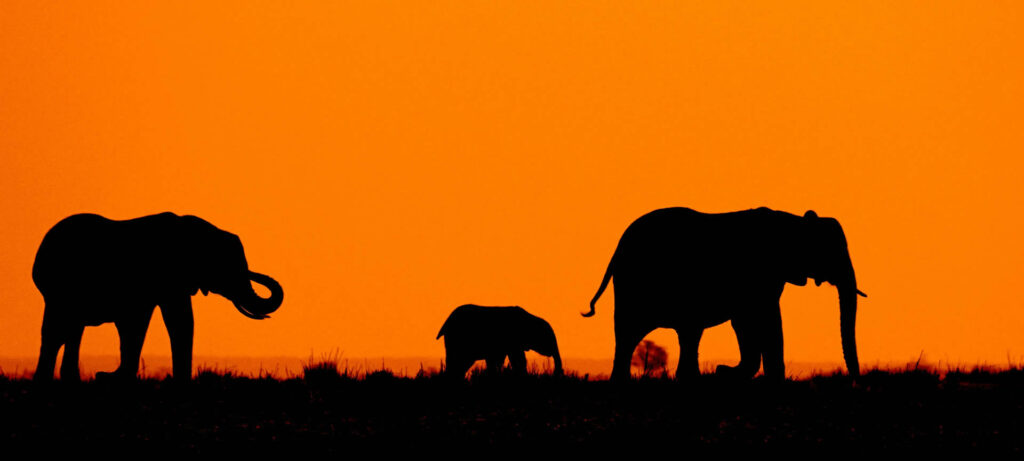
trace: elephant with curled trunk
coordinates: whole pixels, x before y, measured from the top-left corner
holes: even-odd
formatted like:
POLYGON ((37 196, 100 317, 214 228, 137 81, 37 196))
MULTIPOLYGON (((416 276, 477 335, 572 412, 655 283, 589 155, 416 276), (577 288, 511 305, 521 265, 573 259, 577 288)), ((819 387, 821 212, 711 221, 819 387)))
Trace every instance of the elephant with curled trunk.
POLYGON ((680 354, 677 376, 698 375, 698 345, 704 329, 730 320, 737 337, 742 360, 736 367, 719 366, 717 373, 750 378, 760 369, 763 356, 765 377, 784 380, 783 337, 779 301, 786 283, 803 286, 810 277, 819 285, 826 281, 838 288, 842 349, 849 375, 859 375, 855 335, 857 296, 865 296, 858 288, 844 233, 838 221, 832 218, 820 218, 811 210, 802 217, 765 208, 718 214, 705 214, 686 208, 667 208, 651 212, 635 220, 622 235, 586 317, 594 315, 596 303, 613 277, 615 304, 614 324, 616 340, 612 379, 620 380, 629 378, 631 356, 639 341, 656 328, 675 329, 679 338, 680 354))
POLYGON ((490 307, 467 304, 458 307, 451 313, 442 326, 436 339, 445 338, 446 356, 446 372, 448 376, 461 379, 477 360, 485 360, 488 372, 495 372, 501 369, 507 356, 513 371, 521 373, 526 371, 527 365, 525 351, 532 350, 542 355, 553 357, 555 366, 554 375, 563 375, 562 362, 554 332, 549 323, 518 306, 504 307, 490 307))
POLYGON ((134 378, 137 374, 142 345, 154 310, 158 305, 170 336, 174 378, 181 380, 190 380, 194 325, 191 297, 198 292, 218 294, 230 300, 244 316, 262 320, 279 308, 283 299, 282 287, 271 277, 250 271, 239 236, 222 230, 198 217, 163 213, 122 221, 111 220, 95 214, 77 214, 60 221, 45 236, 37 253, 33 269, 33 280, 45 300, 40 354, 34 378, 41 381, 52 380, 58 349, 65 347, 60 376, 65 380, 79 381, 79 349, 84 328, 110 322, 115 323, 120 339, 120 365, 112 375, 119 378, 134 378), (255 282, 271 290, 268 299, 258 296, 250 282, 255 282))

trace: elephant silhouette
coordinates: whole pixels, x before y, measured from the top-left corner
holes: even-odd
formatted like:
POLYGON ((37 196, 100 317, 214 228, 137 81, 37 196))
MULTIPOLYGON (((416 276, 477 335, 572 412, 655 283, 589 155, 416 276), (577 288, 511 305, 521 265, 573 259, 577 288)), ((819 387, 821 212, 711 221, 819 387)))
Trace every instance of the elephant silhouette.
POLYGON ((563 375, 562 363, 554 331, 548 322, 517 306, 505 307, 491 307, 468 304, 457 307, 449 316, 442 326, 436 339, 444 338, 446 353, 446 374, 452 377, 463 378, 476 360, 485 360, 488 372, 495 372, 501 369, 507 356, 513 370, 520 373, 526 371, 525 351, 532 350, 542 355, 553 357, 555 364, 554 374, 563 375))
POLYGON ((750 378, 760 369, 763 356, 765 378, 784 380, 783 335, 779 301, 786 283, 803 286, 810 276, 818 286, 824 281, 836 286, 839 296, 842 349, 849 375, 859 375, 855 335, 857 296, 866 296, 858 288, 844 233, 838 221, 809 211, 802 217, 765 208, 717 214, 706 214, 686 208, 666 208, 651 212, 635 220, 622 235, 597 292, 585 317, 594 316, 596 303, 613 277, 615 302, 614 325, 616 340, 612 380, 629 379, 631 355, 638 342, 656 328, 671 328, 677 332, 680 348, 677 377, 699 375, 697 356, 699 342, 704 329, 730 321, 737 337, 742 360, 736 367, 718 366, 718 374, 750 378))
POLYGON ((191 296, 200 291, 205 295, 212 292, 229 299, 242 314, 253 319, 263 319, 279 308, 283 299, 282 287, 271 277, 250 271, 240 238, 194 216, 179 216, 169 212, 122 221, 111 220, 95 214, 78 214, 65 218, 47 232, 36 255, 32 277, 45 302, 40 353, 34 377, 38 381, 52 380, 58 350, 63 346, 64 354, 60 370, 62 380, 79 381, 79 350, 84 327, 114 322, 120 338, 120 365, 112 375, 118 378, 134 378, 137 374, 141 350, 154 309, 159 306, 171 343, 173 377, 180 380, 190 380, 194 326, 191 296), (251 281, 270 289, 270 298, 262 298, 254 291, 251 281))

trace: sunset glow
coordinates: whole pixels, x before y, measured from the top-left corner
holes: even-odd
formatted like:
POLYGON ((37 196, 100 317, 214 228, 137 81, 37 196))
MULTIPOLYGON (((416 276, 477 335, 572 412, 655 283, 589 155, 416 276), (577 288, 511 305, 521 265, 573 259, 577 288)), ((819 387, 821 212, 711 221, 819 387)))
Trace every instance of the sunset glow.
MULTIPOLYGON (((121 220, 165 211, 196 215, 241 237, 251 269, 274 276, 285 289, 284 304, 269 320, 250 321, 219 296, 194 296, 196 356, 301 357, 337 351, 345 357, 444 357, 444 343, 435 339, 442 322, 460 304, 521 306, 551 323, 565 359, 612 359, 614 297, 601 298, 595 318, 583 318, 621 234, 634 219, 656 208, 683 206, 710 213, 766 207, 798 214, 812 209, 843 224, 861 291, 856 333, 862 367, 924 359, 956 365, 1024 363, 1024 240, 1020 236, 1024 218, 1024 5, 1011 2, 874 2, 834 5, 829 2, 712 2, 704 6, 668 2, 215 2, 5 2, 0 3, 0 216, 0 358, 36 357, 44 303, 31 278, 33 258, 45 232, 65 216, 86 211, 121 220)), ((842 363, 836 289, 812 284, 787 287, 782 299, 786 361, 842 363)), ((735 337, 724 325, 707 332, 700 346, 703 359, 738 360, 735 337)), ((117 331, 109 325, 86 329, 82 355, 117 354, 117 331)), ((166 330, 155 315, 143 357, 170 355, 166 330)), ((673 368, 679 351, 673 331, 658 331, 653 340, 667 347, 673 368)))

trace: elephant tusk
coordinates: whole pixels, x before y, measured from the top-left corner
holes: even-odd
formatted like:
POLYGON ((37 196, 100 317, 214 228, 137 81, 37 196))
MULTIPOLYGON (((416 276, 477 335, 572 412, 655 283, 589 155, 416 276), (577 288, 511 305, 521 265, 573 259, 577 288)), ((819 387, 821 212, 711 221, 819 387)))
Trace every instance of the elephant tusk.
POLYGON ((237 310, 245 316, 256 320, 260 320, 264 319, 269 318, 269 315, 263 314, 258 314, 246 308, 242 305, 238 303, 233 303, 237 310))
POLYGON ((865 297, 866 299, 867 295, 866 294, 859 290, 857 290, 857 294, 862 297, 865 297))

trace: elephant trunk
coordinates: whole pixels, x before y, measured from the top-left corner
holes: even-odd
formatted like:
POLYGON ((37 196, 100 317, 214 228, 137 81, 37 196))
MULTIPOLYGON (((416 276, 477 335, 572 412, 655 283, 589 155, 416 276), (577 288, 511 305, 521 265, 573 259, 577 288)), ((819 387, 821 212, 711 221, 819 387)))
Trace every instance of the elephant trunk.
POLYGON ((553 374, 556 376, 562 376, 564 373, 562 362, 559 351, 556 346, 553 357, 554 358, 555 366, 553 374))
POLYGON ((852 376, 859 376, 859 363, 857 354, 855 332, 857 304, 857 297, 856 290, 848 290, 840 289, 841 333, 843 354, 849 374, 852 376))
POLYGON ((540 354, 547 356, 552 357, 555 363, 555 367, 553 371, 554 375, 559 376, 563 375, 562 358, 561 360, 560 352, 555 334, 549 323, 543 320, 539 320, 541 323, 539 327, 543 332, 533 345, 532 349, 540 354))
POLYGON ((277 310, 283 302, 283 290, 280 284, 272 278, 266 275, 249 271, 249 281, 260 284, 269 289, 271 293, 268 298, 261 298, 249 284, 247 293, 240 299, 232 299, 235 306, 241 313, 247 317, 255 319, 261 319, 268 318, 269 314, 277 310))
POLYGON ((859 363, 858 359, 855 333, 858 296, 866 296, 857 289, 855 276, 851 265, 846 279, 841 283, 837 284, 840 305, 842 349, 849 376, 859 376, 859 363))

